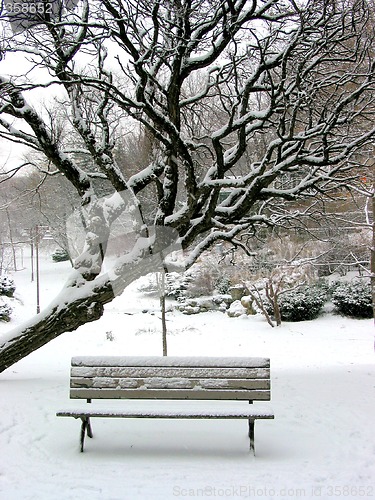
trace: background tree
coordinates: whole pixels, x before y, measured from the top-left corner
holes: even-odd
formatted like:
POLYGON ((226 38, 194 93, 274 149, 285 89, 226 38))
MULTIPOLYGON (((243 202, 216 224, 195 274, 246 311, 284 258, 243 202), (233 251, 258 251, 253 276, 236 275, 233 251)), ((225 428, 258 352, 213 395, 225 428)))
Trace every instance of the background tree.
POLYGON ((374 107, 374 62, 370 49, 373 42, 369 27, 369 6, 366 1, 345 2, 311 0, 306 2, 253 0, 213 2, 209 0, 134 1, 130 0, 84 0, 73 10, 44 16, 46 21, 12 36, 5 25, 1 51, 5 60, 23 55, 29 61, 27 74, 0 77, 0 137, 26 145, 38 152, 65 177, 80 198, 86 236, 86 245, 64 290, 49 307, 25 327, 9 334, 0 349, 0 371, 60 334, 102 316, 103 306, 138 276, 165 266, 165 257, 173 248, 173 238, 187 253, 184 266, 191 266, 202 252, 221 239, 242 247, 241 233, 255 234, 260 226, 283 224, 301 215, 294 203, 304 197, 309 201, 324 193, 333 193, 356 177, 356 154, 372 140, 375 128, 369 119, 374 107), (134 215, 134 246, 125 248, 110 273, 100 274, 113 223, 126 211, 134 215), (31 105, 34 89, 50 88, 65 106, 71 125, 68 141, 61 140, 52 114, 31 105), (137 165, 129 155, 121 165, 120 125, 125 129, 133 122, 148 136, 153 152, 137 165), (147 188, 153 197, 153 229, 147 226, 144 192, 147 188))

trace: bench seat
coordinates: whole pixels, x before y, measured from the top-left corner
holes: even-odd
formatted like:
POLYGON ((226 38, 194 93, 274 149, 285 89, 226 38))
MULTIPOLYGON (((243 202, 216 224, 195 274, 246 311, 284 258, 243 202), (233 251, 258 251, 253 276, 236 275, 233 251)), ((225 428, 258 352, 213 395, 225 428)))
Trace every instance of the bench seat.
POLYGON ((274 419, 274 413, 269 407, 263 408, 255 404, 253 408, 235 409, 205 409, 199 410, 186 408, 176 409, 153 409, 127 410, 115 408, 111 409, 68 409, 57 412, 56 416, 65 416, 77 418, 88 417, 139 418, 158 418, 171 419, 175 418, 182 419, 187 419, 192 418, 197 419, 201 418, 224 419, 252 418, 261 419, 274 419))

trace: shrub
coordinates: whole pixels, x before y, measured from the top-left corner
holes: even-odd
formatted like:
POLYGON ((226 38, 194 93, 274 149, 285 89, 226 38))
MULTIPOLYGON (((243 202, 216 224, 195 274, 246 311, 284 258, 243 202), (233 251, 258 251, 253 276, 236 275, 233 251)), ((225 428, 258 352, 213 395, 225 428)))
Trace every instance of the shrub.
POLYGON ((55 250, 55 251, 52 255, 52 260, 55 262, 60 262, 70 260, 70 258, 68 252, 64 249, 59 248, 55 250))
POLYGON ((231 286, 231 282, 229 278, 225 275, 224 275, 222 276, 221 276, 216 280, 214 285, 215 289, 220 294, 228 294, 231 286))
POLYGON ((315 319, 319 314, 323 306, 327 299, 327 295, 325 289, 319 286, 305 286, 292 291, 287 292, 279 296, 279 306, 282 320, 289 321, 302 321, 315 319))
POLYGON ((15 289, 14 281, 7 276, 1 276, 0 279, 0 295, 3 295, 9 297, 13 297, 15 289))
POLYGON ((214 279, 208 267, 202 266, 195 266, 194 268, 189 270, 182 274, 176 273, 166 273, 166 281, 167 295, 176 299, 193 298, 210 295, 214 292, 214 279))
POLYGON ((0 303, 0 321, 10 321, 10 316, 12 312, 12 309, 8 304, 4 303, 0 303))
POLYGON ((211 295, 214 291, 214 284, 215 278, 210 267, 205 265, 199 265, 201 266, 196 266, 188 271, 187 274, 189 282, 185 293, 188 298, 194 298, 211 295))
POLYGON ((185 273, 181 273, 173 272, 171 273, 167 273, 165 282, 166 284, 167 296, 172 297, 177 299, 184 297, 189 284, 192 279, 185 273))
POLYGON ((369 318, 373 317, 372 299, 371 286, 369 282, 358 280, 348 283, 334 284, 332 292, 332 301, 336 308, 341 314, 357 318, 369 318))

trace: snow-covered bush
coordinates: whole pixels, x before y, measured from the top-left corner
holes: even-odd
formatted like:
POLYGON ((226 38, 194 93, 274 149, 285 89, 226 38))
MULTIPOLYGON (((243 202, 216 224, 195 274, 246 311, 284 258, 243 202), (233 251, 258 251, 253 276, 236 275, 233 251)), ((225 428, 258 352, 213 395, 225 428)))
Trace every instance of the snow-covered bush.
POLYGON ((194 266, 183 274, 175 273, 168 273, 166 276, 166 281, 167 295, 178 299, 185 298, 194 298, 212 295, 216 289, 220 293, 216 286, 219 273, 217 269, 213 268, 210 262, 205 262, 194 266))
POLYGON ((211 295, 214 293, 216 276, 208 262, 198 266, 195 266, 188 271, 189 283, 186 292, 186 296, 191 297, 201 297, 211 295))
POLYGON ((222 275, 216 280, 214 285, 215 289, 220 294, 228 294, 231 285, 231 281, 226 275, 222 275))
POLYGON ((140 279, 138 283, 137 290, 140 292, 147 294, 153 294, 157 292, 158 290, 156 275, 155 273, 150 273, 150 274, 140 279))
POLYGON ((369 282, 360 280, 357 280, 349 283, 334 284, 332 292, 332 301, 338 311, 342 314, 358 318, 369 318, 373 317, 372 299, 371 286, 369 282))
POLYGON ((0 279, 0 295, 6 296, 9 297, 13 297, 15 289, 14 281, 10 278, 7 276, 1 276, 0 279))
POLYGON ((1 301, 0 304, 0 321, 10 321, 10 317, 12 312, 12 309, 9 304, 6 303, 1 301))
POLYGON ((65 249, 59 248, 57 249, 56 249, 52 255, 52 260, 55 262, 61 262, 69 260, 69 256, 68 252, 65 249))
POLYGON ((172 297, 178 299, 184 296, 191 280, 190 274, 186 273, 181 273, 173 272, 168 274, 167 272, 165 282, 166 288, 166 292, 167 296, 172 297))
POLYGON ((327 294, 324 288, 319 286, 305 286, 282 294, 279 298, 279 306, 282 320, 289 321, 302 321, 315 319, 319 314, 323 306, 327 299, 327 294))
MULTIPOLYGON (((307 287, 306 283, 312 282, 314 274, 310 262, 301 260, 282 265, 277 265, 275 268, 268 272, 268 276, 264 276, 249 284, 248 290, 254 302, 255 309, 264 315, 271 326, 275 326, 273 320, 279 326, 283 319, 291 321, 299 321, 302 319, 311 319, 310 317, 302 318, 297 314, 298 319, 294 319, 294 314, 288 310, 290 301, 303 302, 303 296, 294 294, 303 290, 307 287), (282 301, 282 297, 285 297, 284 304, 285 314, 283 315, 281 309, 282 301)), ((291 304, 291 310, 294 305, 291 304)), ((304 308, 300 304, 299 307, 304 308)))
POLYGON ((7 276, 1 276, 0 279, 0 321, 10 321, 10 317, 12 312, 12 308, 7 301, 12 300, 16 288, 13 280, 7 276))

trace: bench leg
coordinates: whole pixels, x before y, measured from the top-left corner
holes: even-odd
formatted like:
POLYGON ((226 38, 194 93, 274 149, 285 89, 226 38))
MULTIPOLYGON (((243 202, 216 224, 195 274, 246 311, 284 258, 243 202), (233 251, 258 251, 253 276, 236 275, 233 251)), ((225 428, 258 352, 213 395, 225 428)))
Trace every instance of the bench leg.
POLYGON ((254 419, 250 419, 248 420, 249 426, 249 430, 248 435, 250 439, 250 451, 252 451, 255 457, 255 446, 254 442, 255 438, 255 421, 254 419))
POLYGON ((80 443, 80 451, 83 452, 84 450, 84 443, 86 432, 89 437, 92 438, 93 436, 91 425, 89 417, 81 417, 82 422, 81 426, 80 443))
POLYGON ((93 436, 91 424, 90 417, 88 417, 87 420, 87 434, 89 438, 93 438, 93 436))

